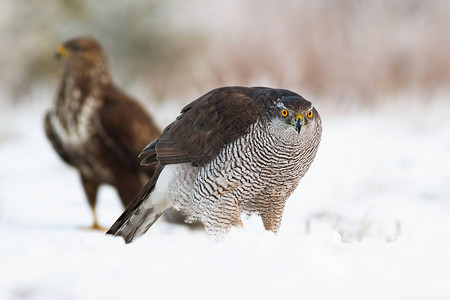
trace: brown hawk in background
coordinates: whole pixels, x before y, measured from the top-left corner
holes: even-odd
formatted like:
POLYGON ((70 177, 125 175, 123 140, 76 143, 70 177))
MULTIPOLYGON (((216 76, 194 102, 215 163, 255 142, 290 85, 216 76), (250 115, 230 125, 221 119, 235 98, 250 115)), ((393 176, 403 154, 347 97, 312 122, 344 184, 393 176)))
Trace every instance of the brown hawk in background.
POLYGON ((129 205, 148 179, 154 173, 156 166, 141 166, 137 156, 148 142, 159 137, 160 131, 151 118, 137 101, 118 88, 113 82, 109 71, 107 57, 99 43, 88 36, 69 40, 58 47, 56 56, 63 60, 62 76, 56 96, 56 100, 53 107, 45 116, 45 128, 46 134, 52 145, 61 158, 79 171, 81 181, 92 211, 94 220, 92 227, 96 229, 100 228, 97 221, 96 212, 97 191, 101 184, 108 184, 115 187, 125 208, 129 205))

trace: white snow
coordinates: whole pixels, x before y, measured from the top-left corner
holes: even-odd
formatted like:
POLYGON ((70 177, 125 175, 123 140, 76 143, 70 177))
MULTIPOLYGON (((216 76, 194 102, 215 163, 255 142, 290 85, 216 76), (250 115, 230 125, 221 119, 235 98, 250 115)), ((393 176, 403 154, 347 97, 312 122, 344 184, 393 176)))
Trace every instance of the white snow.
MULTIPOLYGON (((423 102, 404 100, 389 101, 372 109, 337 109, 330 105, 315 104, 322 117, 324 129, 322 142, 316 159, 310 170, 287 203, 280 234, 276 236, 264 230, 259 218, 244 220, 246 230, 234 230, 221 242, 216 242, 201 231, 159 221, 142 238, 126 246, 121 239, 79 228, 90 225, 91 216, 76 173, 59 160, 45 137, 42 124, 44 107, 50 105, 51 92, 36 93, 34 100, 18 107, 1 106, 0 120, 0 299, 418 299, 450 299, 450 101, 444 97, 440 100, 423 102)), ((101 225, 110 226, 122 211, 116 193, 108 186, 101 190, 98 210, 101 225)), ((157 108, 160 125, 167 125, 183 105, 170 103, 157 108)))

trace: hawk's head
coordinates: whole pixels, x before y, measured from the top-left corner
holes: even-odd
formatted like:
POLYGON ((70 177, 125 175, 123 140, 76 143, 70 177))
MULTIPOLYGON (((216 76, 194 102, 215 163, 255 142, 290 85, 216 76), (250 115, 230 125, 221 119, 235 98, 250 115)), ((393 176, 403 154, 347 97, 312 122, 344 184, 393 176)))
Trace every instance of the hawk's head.
POLYGON ((320 139, 321 129, 321 120, 317 111, 314 107, 311 102, 298 95, 292 96, 290 95, 279 98, 272 112, 270 130, 277 136, 286 142, 303 141, 310 139, 320 139))
POLYGON ((55 54, 56 57, 64 62, 63 77, 64 80, 71 76, 80 77, 86 77, 94 81, 98 81, 103 84, 106 84, 110 82, 110 76, 108 66, 107 57, 99 43, 95 39, 88 37, 79 37, 68 40, 59 46, 58 47, 55 54))
POLYGON ((69 40, 60 45, 56 50, 55 57, 69 62, 88 63, 93 64, 102 63, 102 64, 106 62, 106 56, 102 49, 100 45, 95 39, 88 37, 77 37, 69 40))

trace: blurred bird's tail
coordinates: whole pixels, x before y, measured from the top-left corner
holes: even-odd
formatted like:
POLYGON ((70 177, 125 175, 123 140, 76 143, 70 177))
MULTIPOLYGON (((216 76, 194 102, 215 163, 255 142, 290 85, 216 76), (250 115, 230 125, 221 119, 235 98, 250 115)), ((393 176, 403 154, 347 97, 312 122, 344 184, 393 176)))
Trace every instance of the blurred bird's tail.
POLYGON ((153 176, 140 192, 129 206, 105 234, 110 234, 116 236, 122 236, 126 243, 131 243, 135 238, 144 234, 156 221, 170 205, 164 198, 166 190, 166 187, 158 187, 157 182, 163 168, 159 165, 153 176))

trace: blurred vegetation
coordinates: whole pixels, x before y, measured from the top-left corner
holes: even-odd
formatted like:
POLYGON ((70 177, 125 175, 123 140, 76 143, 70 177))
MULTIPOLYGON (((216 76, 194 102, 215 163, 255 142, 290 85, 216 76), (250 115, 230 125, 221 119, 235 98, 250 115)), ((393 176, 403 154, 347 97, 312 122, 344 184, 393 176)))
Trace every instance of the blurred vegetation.
POLYGON ((442 0, 409 0, 397 1, 383 0, 361 1, 357 0, 281 1, 273 1, 259 5, 259 0, 246 0, 242 9, 233 11, 238 14, 226 29, 229 33, 226 40, 217 41, 215 45, 221 57, 214 57, 212 67, 217 80, 222 84, 234 78, 245 84, 268 82, 276 86, 294 89, 312 96, 332 100, 350 99, 367 103, 384 99, 388 96, 414 91, 426 94, 445 91, 449 95, 450 79, 450 1, 442 0))
POLYGON ((3 72, 0 79, 7 87, 13 99, 19 99, 28 93, 32 87, 57 80, 60 64, 52 58, 57 45, 75 36, 89 35, 99 40, 108 54, 115 78, 125 85, 140 79, 150 84, 151 91, 159 97, 164 97, 167 86, 160 85, 161 78, 169 78, 183 71, 183 62, 203 40, 201 33, 181 31, 176 32, 172 27, 163 1, 121 1, 117 0, 107 1, 70 0, 56 1, 39 1, 18 0, 3 4, 8 7, 8 13, 3 13, 5 18, 9 18, 1 29, 6 47, 2 48, 0 61, 3 72))
POLYGON ((407 0, 401 1, 379 0, 366 1, 352 0, 296 0, 284 1, 234 0, 219 2, 202 0, 142 1, 135 0, 89 1, 85 0, 41 1, 11 0, 3 3, 0 15, 0 32, 4 46, 0 48, 0 88, 8 91, 12 99, 19 99, 34 86, 48 83, 56 84, 59 66, 52 58, 55 47, 66 39, 79 35, 90 35, 100 40, 109 56, 114 77, 121 87, 139 83, 146 87, 152 98, 160 100, 176 97, 190 97, 186 101, 217 86, 230 85, 265 85, 292 89, 310 96, 334 100, 349 99, 368 103, 407 91, 419 91, 425 94, 440 91, 449 92, 450 82, 450 0, 407 0))

